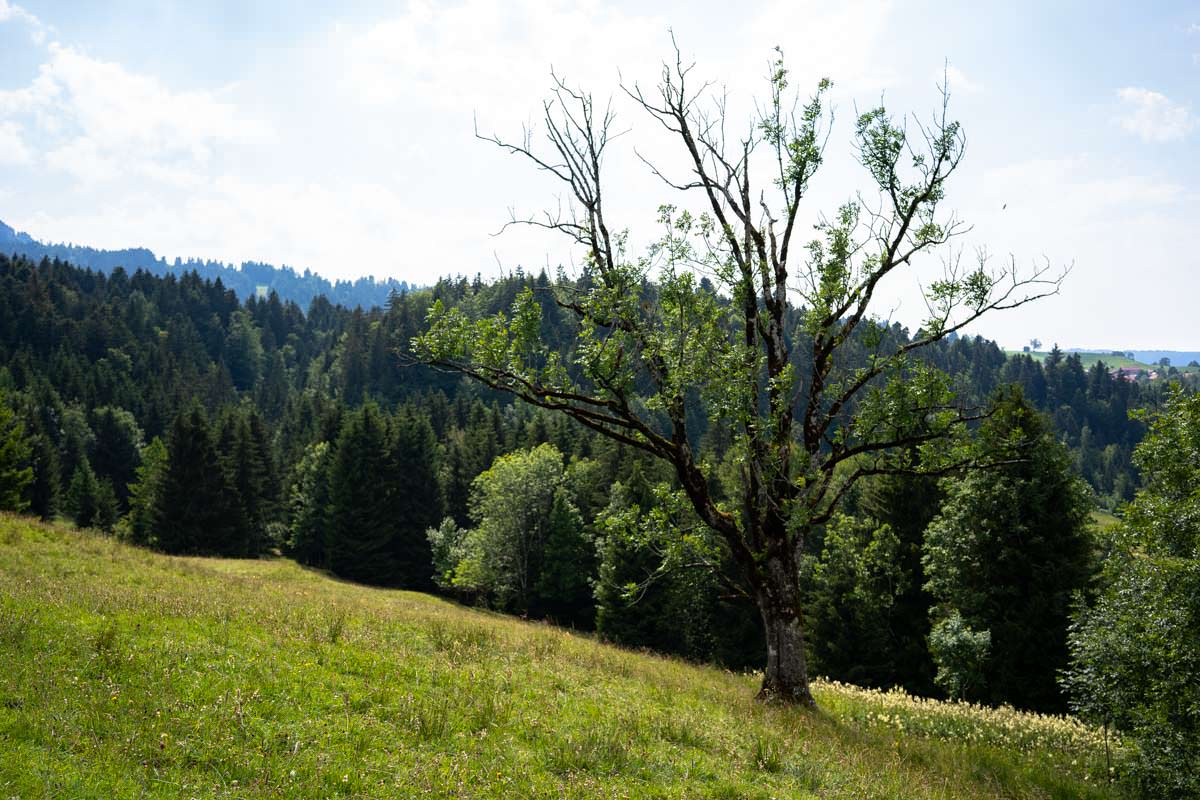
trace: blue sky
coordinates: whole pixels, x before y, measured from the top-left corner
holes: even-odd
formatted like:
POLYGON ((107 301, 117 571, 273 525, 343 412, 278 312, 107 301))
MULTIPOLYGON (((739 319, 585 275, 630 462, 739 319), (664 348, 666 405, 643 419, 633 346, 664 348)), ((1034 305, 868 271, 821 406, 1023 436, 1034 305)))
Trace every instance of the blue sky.
MULTIPOLYGON (((529 230, 493 237, 511 207, 528 212, 554 203, 554 186, 473 136, 473 115, 484 129, 513 135, 536 116, 551 67, 602 96, 615 92, 619 78, 653 83, 672 28, 702 75, 728 86, 735 111, 748 109, 776 44, 784 48, 796 87, 832 77, 837 120, 825 169, 813 184, 806 221, 833 210, 863 184, 848 145, 853 112, 883 100, 894 112, 927 115, 938 104, 937 85, 948 63, 953 113, 966 127, 969 151, 946 201, 975 227, 961 243, 970 252, 985 246, 995 263, 1075 265, 1060 296, 979 323, 974 331, 1017 347, 1033 337, 1070 346, 1197 349, 1200 339, 1200 3, 1082 3, 811 2, 802 0, 742 4, 735 13, 727 2, 607 3, 585 0, 467 0, 451 3, 350 1, 315 10, 294 2, 0 2, 0 219, 39 238, 109 247, 145 245, 164 255, 285 263, 336 278, 374 274, 427 283, 440 275, 572 263, 579 258, 553 239, 529 230)), ((618 119, 632 131, 608 163, 610 209, 636 245, 653 235, 654 208, 677 200, 633 158, 632 145, 671 164, 670 144, 617 95, 618 119)), ((923 313, 915 280, 894 279, 880 312, 911 324, 923 313)))

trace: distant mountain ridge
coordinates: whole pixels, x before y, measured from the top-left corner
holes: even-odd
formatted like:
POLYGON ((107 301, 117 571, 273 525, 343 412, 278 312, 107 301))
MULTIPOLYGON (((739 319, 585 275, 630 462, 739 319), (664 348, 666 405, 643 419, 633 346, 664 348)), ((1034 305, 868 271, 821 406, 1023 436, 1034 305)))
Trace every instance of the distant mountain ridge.
POLYGON ((1168 358, 1171 366, 1182 367, 1193 361, 1200 361, 1200 351, 1145 350, 1133 350, 1136 359, 1145 363, 1156 364, 1163 358, 1168 358))
POLYGON ((0 252, 25 256, 32 259, 51 258, 69 262, 77 266, 108 274, 120 266, 131 274, 139 269, 161 276, 193 271, 210 280, 219 280, 243 301, 263 291, 275 291, 282 301, 293 301, 306 311, 313 299, 319 295, 338 305, 368 309, 385 306, 392 292, 404 293, 416 287, 406 282, 388 278, 381 281, 369 276, 352 281, 330 281, 306 269, 302 274, 288 266, 280 267, 258 262, 244 262, 239 266, 213 261, 175 259, 171 264, 145 247, 107 250, 72 244, 46 244, 0 221, 0 252))

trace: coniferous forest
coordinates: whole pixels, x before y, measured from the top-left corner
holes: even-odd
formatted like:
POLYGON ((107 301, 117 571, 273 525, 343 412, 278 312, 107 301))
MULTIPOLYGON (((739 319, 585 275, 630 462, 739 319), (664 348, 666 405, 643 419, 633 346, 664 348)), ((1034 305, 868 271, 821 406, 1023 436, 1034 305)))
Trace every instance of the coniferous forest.
MULTIPOLYGON (((248 556, 279 552, 356 581, 444 591, 471 602, 600 632, 612 640, 740 667, 757 665, 760 647, 753 607, 738 601, 734 574, 688 510, 670 500, 671 474, 643 456, 571 422, 406 358, 434 299, 485 315, 505 309, 525 287, 544 294, 542 336, 549 342, 570 342, 569 322, 549 300, 550 277, 518 274, 492 283, 447 278, 428 290, 393 294, 385 308, 347 310, 318 297, 307 310, 272 296, 242 303, 218 281, 117 270, 106 276, 54 260, 0 259, 0 384, 27 437, 32 476, 25 495, 32 513, 63 516, 167 552, 248 556), (694 529, 694 564, 674 553, 665 561, 664 527, 694 529), (537 520, 523 525, 504 504, 537 520)), ((1045 558, 1061 558, 1072 581, 1058 588, 1057 642, 1070 592, 1087 582, 1087 547, 1062 543, 1063 554, 1022 552, 1011 576, 968 573, 945 560, 977 558, 936 545, 980 512, 974 492, 1003 504, 1005 490, 1026 498, 1009 509, 1032 526, 1082 528, 1088 510, 1131 500, 1139 478, 1130 456, 1146 428, 1128 412, 1162 403, 1159 386, 1114 378, 1102 363, 1085 371, 1077 355, 1007 356, 991 341, 961 336, 929 352, 932 363, 955 377, 958 397, 975 404, 997 403, 1039 425, 1039 459, 1002 477, 986 474, 945 484, 931 477, 886 476, 867 483, 809 551, 816 665, 822 674, 869 685, 938 692, 927 640, 932 610, 939 602, 974 611, 977 627, 989 628, 986 592, 1016 591, 1019 570, 1045 558), (1039 519, 1048 503, 1070 519, 1039 519)), ((1063 706, 1052 684, 1061 653, 1043 665, 1041 688, 1029 696, 1004 689, 1006 676, 988 681, 987 699, 1049 709, 1063 706)), ((713 428, 696 445, 711 459, 725 457, 723 431, 713 428)), ((1003 435, 998 418, 981 427, 978 446, 1003 435)), ((977 546, 1002 555, 1009 544, 997 539, 977 546)), ((883 333, 900 341, 909 333, 898 326, 883 333)), ((1041 632, 1025 629, 1032 654, 1041 632)))
MULTIPOLYGON (((611 642, 745 670, 761 666, 762 624, 724 548, 675 491, 675 476, 658 461, 557 415, 412 360, 409 348, 435 300, 482 317, 504 310, 526 289, 542 301, 541 338, 563 346, 573 340, 570 320, 554 305, 549 276, 518 274, 495 281, 446 279, 426 290, 392 294, 385 308, 347 310, 318 296, 307 310, 272 295, 242 303, 218 280, 115 270, 108 276, 49 259, 38 261, 0 256, 0 347, 5 507, 72 521, 165 553, 246 557, 281 555, 356 582, 437 592, 467 603, 591 632, 611 642)), ((985 457, 1021 437, 1026 456, 991 469, 944 477, 891 474, 864 480, 807 547, 803 563, 814 673, 857 684, 1055 712, 1069 708, 1059 680, 1069 661, 1073 609, 1096 590, 1118 544, 1091 517, 1134 498, 1147 457, 1132 458, 1156 410, 1180 401, 1160 384, 1125 380, 1055 349, 1044 361, 1006 353, 982 338, 955 337, 926 350, 925 359, 952 376, 961 402, 990 410, 973 429, 969 446, 985 457)), ((730 458, 726 431, 707 428, 694 446, 715 464, 730 458)), ((897 325, 873 333, 902 344, 911 334, 897 325)))

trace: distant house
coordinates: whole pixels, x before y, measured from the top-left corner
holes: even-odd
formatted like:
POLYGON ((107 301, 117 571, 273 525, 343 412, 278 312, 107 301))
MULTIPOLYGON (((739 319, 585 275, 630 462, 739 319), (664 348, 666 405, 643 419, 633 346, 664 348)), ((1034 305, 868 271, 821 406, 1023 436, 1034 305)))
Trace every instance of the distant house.
MULTIPOLYGON (((1129 381, 1135 381, 1141 376, 1146 375, 1146 370, 1141 367, 1119 367, 1110 369, 1110 374, 1117 378, 1129 381)), ((1152 380, 1157 378, 1157 372, 1151 372, 1148 377, 1152 380)))

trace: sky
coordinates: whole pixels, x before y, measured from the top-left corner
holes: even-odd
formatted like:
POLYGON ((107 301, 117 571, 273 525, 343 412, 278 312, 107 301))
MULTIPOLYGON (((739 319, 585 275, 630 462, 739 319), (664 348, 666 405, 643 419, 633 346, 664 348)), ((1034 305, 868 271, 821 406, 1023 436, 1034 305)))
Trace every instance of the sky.
MULTIPOLYGON (((1071 269, 1058 296, 981 320, 968 330, 1017 349, 1034 338, 1068 347, 1200 350, 1200 3, 1029 2, 981 3, 786 0, 739 3, 704 1, 645 3, 590 0, 486 0, 386 2, 347 0, 319 10, 294 2, 0 1, 0 220, 41 240, 112 248, 147 246, 162 256, 285 264, 333 278, 388 276, 423 285, 446 275, 578 266, 580 255, 547 232, 518 228, 496 235, 510 215, 556 207, 562 192, 547 176, 475 137, 475 130, 518 139, 524 125, 536 125, 553 71, 612 104, 622 131, 605 166, 609 214, 637 251, 654 237, 659 204, 693 205, 699 198, 679 197, 646 171, 638 152, 669 169, 679 165, 673 143, 619 91, 622 84, 653 88, 673 35, 699 76, 728 92, 731 126, 746 130, 776 46, 783 48, 793 87, 805 93, 823 76, 833 79, 834 124, 825 162, 800 213, 806 229, 866 186, 851 149, 854 114, 882 103, 898 117, 927 121, 940 105, 939 84, 949 82, 951 113, 967 131, 967 157, 949 185, 945 206, 973 226, 958 243, 968 258, 985 250, 996 267, 1071 269)), ((919 289, 941 266, 933 260, 882 285, 880 316, 915 327, 925 312, 919 289)))

